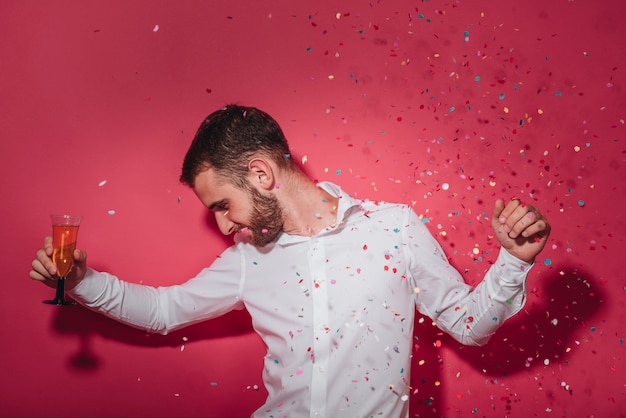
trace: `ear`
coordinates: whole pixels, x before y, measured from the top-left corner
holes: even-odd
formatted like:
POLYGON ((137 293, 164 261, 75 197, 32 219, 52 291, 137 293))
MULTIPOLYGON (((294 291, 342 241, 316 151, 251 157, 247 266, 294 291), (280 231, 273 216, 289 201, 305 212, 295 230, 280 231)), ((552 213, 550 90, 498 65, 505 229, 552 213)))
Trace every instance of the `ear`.
POLYGON ((248 164, 248 173, 250 184, 265 190, 270 190, 274 188, 275 182, 275 174, 273 168, 267 160, 262 158, 253 158, 248 164))

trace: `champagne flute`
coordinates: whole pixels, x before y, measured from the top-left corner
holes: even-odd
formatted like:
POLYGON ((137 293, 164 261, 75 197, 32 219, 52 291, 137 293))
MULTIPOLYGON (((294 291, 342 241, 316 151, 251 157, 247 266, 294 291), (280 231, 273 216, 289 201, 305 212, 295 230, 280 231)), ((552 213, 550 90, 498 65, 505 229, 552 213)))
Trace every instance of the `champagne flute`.
POLYGON ((53 230, 53 250, 52 259, 57 269, 57 276, 58 276, 55 299, 49 300, 45 300, 43 303, 61 306, 66 305, 74 305, 76 302, 65 298, 65 279, 73 266, 73 254, 76 247, 77 236, 81 218, 80 216, 64 215, 51 215, 53 230))

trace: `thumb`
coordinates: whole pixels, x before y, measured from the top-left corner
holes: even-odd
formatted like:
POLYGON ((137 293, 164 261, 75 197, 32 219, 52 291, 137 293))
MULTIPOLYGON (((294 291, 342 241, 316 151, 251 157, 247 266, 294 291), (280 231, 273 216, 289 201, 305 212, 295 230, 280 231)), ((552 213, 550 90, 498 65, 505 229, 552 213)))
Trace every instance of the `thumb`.
POLYGON ((82 250, 76 249, 73 254, 74 258, 74 264, 79 270, 84 271, 86 268, 87 260, 87 256, 86 252, 82 250))
POLYGON ((74 258, 74 262, 77 263, 82 264, 86 264, 87 255, 85 251, 77 249, 75 249, 73 254, 74 258))
POLYGON ((73 254, 74 258, 74 265, 70 274, 72 276, 70 281, 66 284, 66 289, 69 290, 76 286, 84 277, 87 271, 87 254, 85 251, 76 249, 73 254))

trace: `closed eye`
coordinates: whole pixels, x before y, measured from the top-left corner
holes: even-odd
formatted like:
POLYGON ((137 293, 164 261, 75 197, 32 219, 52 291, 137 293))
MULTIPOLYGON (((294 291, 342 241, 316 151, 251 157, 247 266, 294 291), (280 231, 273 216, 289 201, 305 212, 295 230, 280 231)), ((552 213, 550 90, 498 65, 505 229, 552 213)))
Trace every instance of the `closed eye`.
POLYGON ((216 202, 215 202, 208 206, 209 210, 213 211, 214 212, 220 212, 227 211, 228 209, 228 202, 224 199, 223 199, 216 202))

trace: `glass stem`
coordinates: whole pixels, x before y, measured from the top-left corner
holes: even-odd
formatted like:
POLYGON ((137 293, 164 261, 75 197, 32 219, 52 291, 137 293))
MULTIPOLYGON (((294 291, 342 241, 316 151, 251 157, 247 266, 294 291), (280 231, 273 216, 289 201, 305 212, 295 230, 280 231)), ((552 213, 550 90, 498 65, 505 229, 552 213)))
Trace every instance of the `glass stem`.
POLYGON ((59 277, 57 283, 56 291, 56 295, 55 299, 58 300, 64 300, 65 286, 65 277, 59 277))

